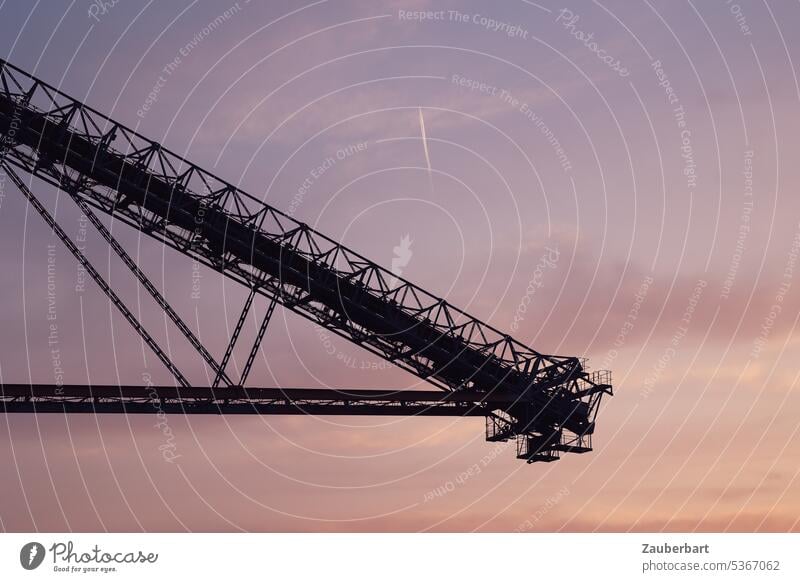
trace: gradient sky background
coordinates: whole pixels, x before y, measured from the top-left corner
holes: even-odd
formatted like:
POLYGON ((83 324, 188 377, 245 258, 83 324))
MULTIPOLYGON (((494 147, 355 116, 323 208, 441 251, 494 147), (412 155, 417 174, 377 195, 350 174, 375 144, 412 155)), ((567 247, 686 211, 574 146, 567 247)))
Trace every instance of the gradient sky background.
MULTIPOLYGON (((513 335, 541 352, 587 356, 593 369, 612 369, 616 396, 603 402, 591 455, 570 455, 547 466, 516 461, 512 443, 500 449, 484 441, 482 419, 167 417, 178 460, 166 463, 159 448, 167 441, 151 416, 0 416, 0 526, 3 530, 220 531, 455 531, 800 530, 799 343, 794 334, 800 315, 800 216, 798 147, 800 92, 794 60, 800 57, 800 4, 784 2, 491 2, 405 1, 353 2, 150 2, 18 1, 0 3, 0 56, 230 180, 389 268, 402 237, 413 239, 403 276, 509 332, 526 292, 531 302, 513 335), (630 73, 622 77, 571 33, 585 31, 630 73), (333 164, 298 195, 312 171, 340 149, 361 143, 363 150, 333 164), (403 19, 400 11, 443 10, 443 20, 416 22, 403 19), (487 29, 475 14, 520 27, 516 35, 487 29), (653 65, 659 61, 679 101, 671 105, 653 65), (428 172, 417 113, 424 113, 432 175, 428 172), (687 179, 683 145, 690 145, 697 181, 687 179), (497 87, 497 94, 461 86, 460 77, 497 87), (548 248, 557 250, 558 261, 536 271, 548 248), (752 197, 746 193, 746 159, 752 160, 752 197), (673 109, 682 106, 687 132, 682 135, 673 109), (227 10, 229 14, 208 35, 202 30, 227 10), (142 109, 155 85, 162 85, 147 112, 142 109), (468 15, 466 23, 450 18, 449 9, 468 15), (563 8, 579 18, 568 28, 563 8), (769 318, 784 285, 779 314, 769 318), (177 68, 163 72, 184 50, 177 68)), ((54 382, 47 321, 47 245, 55 245, 58 342, 67 383, 170 383, 170 376, 94 286, 76 293, 77 265, 7 180, 0 182, 1 382, 54 382)), ((277 311, 253 374, 253 385, 424 388, 424 384, 290 313, 277 311)), ((242 289, 204 268, 193 298, 193 262, 120 225, 115 232, 215 355, 223 352, 245 296, 242 289)), ((210 382, 201 362, 100 240, 90 232, 87 252, 195 383, 210 382)), ((33 182, 69 234, 79 236, 79 216, 68 199, 33 182)), ((259 322, 253 317, 244 334, 252 338, 259 322)))

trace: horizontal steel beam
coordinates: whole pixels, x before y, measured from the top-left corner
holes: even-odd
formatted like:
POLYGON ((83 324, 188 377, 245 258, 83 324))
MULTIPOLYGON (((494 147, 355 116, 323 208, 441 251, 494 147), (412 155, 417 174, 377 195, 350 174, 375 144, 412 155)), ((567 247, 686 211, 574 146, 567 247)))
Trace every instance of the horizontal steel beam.
POLYGON ((2 401, 0 405, 0 411, 5 413, 118 414, 152 414, 160 412, 178 415, 196 414, 213 415, 276 415, 381 416, 419 416, 484 417, 488 414, 485 409, 461 404, 449 406, 364 404, 344 405, 340 403, 315 404, 305 403, 277 404, 245 403, 207 403, 197 402, 161 403, 154 401, 147 403, 142 402, 108 401, 96 403, 91 401, 79 402, 61 401, 2 401))
POLYGON ((89 413, 108 414, 131 413, 218 414, 295 414, 330 415, 438 416, 487 416, 497 407, 507 406, 511 401, 509 396, 487 399, 485 394, 469 391, 446 393, 439 391, 401 391, 350 389, 346 390, 295 388, 290 389, 229 387, 213 389, 200 387, 180 388, 168 386, 67 385, 63 386, 36 384, 0 384, 0 410, 9 413, 89 413))

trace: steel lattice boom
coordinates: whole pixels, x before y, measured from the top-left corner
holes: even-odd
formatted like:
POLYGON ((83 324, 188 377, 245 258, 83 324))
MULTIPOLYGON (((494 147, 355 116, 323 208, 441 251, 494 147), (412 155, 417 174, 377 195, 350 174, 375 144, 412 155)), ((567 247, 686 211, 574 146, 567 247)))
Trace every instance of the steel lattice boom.
MULTIPOLYGON (((147 399, 167 397, 168 403, 186 413, 201 412, 280 414, 295 411, 328 414, 410 414, 441 413, 487 417, 487 440, 517 439, 519 456, 527 460, 555 460, 560 452, 588 451, 601 395, 612 392, 608 372, 587 373, 580 358, 542 355, 409 282, 400 280, 383 268, 126 127, 0 59, 0 128, 3 162, 66 191, 80 204, 105 213, 213 268, 253 290, 446 391, 442 393, 377 393, 387 399, 378 402, 360 393, 354 401, 337 394, 325 398, 314 390, 245 389, 241 387, 157 389, 151 398, 134 387, 103 387, 102 395, 89 387, 72 387, 69 397, 39 388, 7 385, 0 396, 6 411, 133 412, 152 409, 147 399)), ((228 355, 219 367, 207 352, 202 355, 222 379, 228 355)))

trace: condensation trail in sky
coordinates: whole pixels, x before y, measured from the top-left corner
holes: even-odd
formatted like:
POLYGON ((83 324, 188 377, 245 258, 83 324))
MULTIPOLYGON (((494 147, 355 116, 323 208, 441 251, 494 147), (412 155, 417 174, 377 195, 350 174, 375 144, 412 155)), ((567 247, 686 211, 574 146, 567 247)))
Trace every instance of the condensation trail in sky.
POLYGON ((421 107, 419 107, 419 120, 422 140, 426 161, 431 189, 433 191, 432 173, 432 169, 429 152, 426 132, 423 113, 421 107))

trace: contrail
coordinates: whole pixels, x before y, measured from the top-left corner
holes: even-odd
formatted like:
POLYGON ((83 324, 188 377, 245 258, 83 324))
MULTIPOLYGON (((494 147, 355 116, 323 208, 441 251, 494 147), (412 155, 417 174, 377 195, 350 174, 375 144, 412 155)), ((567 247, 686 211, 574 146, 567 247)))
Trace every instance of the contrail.
POLYGON ((419 109, 419 120, 422 139, 424 150, 427 166, 431 191, 433 191, 432 170, 428 146, 423 114, 420 106, 419 109))

